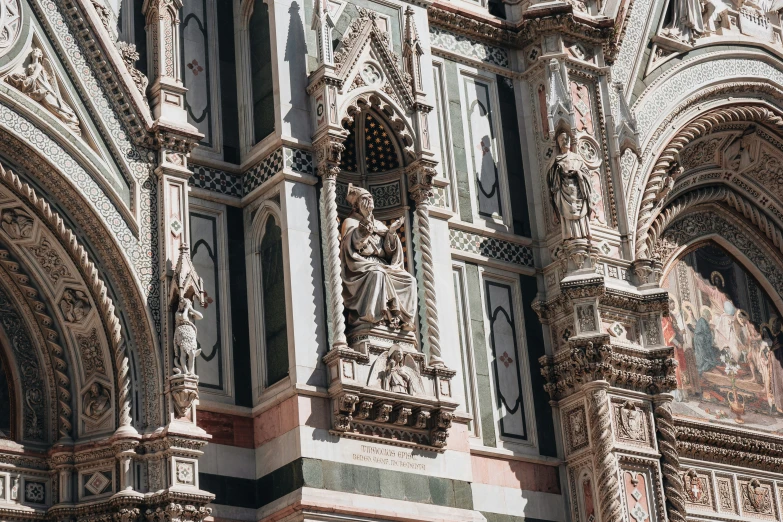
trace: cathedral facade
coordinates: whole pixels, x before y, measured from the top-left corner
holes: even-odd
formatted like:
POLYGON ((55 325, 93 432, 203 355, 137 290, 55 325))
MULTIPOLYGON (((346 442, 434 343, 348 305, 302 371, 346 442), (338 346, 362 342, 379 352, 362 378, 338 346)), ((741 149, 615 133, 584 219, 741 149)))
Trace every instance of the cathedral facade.
POLYGON ((67 522, 235 522, 322 521, 594 522, 783 521, 783 1, 773 0, 0 0, 0 520, 67 522))

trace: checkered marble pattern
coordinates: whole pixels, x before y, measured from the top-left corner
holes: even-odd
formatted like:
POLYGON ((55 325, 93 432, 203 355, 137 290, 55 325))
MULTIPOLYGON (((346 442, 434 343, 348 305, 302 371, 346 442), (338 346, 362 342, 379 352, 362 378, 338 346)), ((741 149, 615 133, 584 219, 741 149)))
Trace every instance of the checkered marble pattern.
POLYGON ((431 26, 430 31, 431 42, 432 46, 489 64, 505 68, 509 68, 509 59, 507 51, 501 48, 488 45, 470 39, 462 35, 458 35, 437 27, 431 26))
POLYGON ((193 165, 193 174, 189 180, 189 185, 198 188, 236 197, 242 197, 242 177, 220 170, 198 165, 193 165))
POLYGON ((314 175, 315 170, 313 158, 310 152, 304 150, 285 147, 280 147, 271 153, 245 173, 242 180, 243 190, 243 195, 247 195, 266 181, 279 172, 285 167, 297 173, 314 175))
POLYGON ((284 147, 283 149, 286 167, 295 172, 306 174, 314 174, 314 164, 312 156, 308 151, 284 147))
POLYGON ((283 147, 277 149, 263 159, 244 174, 242 182, 243 188, 243 194, 247 195, 283 169, 284 161, 283 147))
POLYGON ((449 208, 450 206, 447 198, 446 187, 433 187, 431 195, 428 201, 428 205, 441 208, 449 208))
POLYGON ((450 229, 450 244, 451 248, 465 252, 479 255, 496 260, 528 267, 534 267, 534 262, 532 250, 525 246, 512 243, 501 239, 486 237, 473 233, 455 229, 450 229))

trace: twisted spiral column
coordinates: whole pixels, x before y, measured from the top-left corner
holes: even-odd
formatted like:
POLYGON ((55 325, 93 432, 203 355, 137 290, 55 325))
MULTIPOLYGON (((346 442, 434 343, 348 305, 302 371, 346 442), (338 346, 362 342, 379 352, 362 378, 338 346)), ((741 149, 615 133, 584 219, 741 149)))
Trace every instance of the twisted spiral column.
POLYGON ((623 522, 622 509, 620 501, 620 485, 618 477, 618 465, 613 450, 613 438, 608 399, 605 387, 597 387, 590 390, 588 394, 588 411, 591 422, 591 435, 594 448, 594 465, 597 482, 600 486, 599 491, 599 502, 602 522, 623 522))
POLYGON ((431 366, 444 365, 441 355, 436 295, 435 288, 435 280, 431 247, 431 243, 428 202, 429 192, 419 191, 412 196, 416 202, 416 233, 421 256, 421 265, 423 276, 425 316, 430 350, 430 356, 429 361, 431 366))
POLYGON ((684 488, 680 472, 679 456, 676 446, 676 435, 671 408, 671 396, 656 398, 656 406, 654 411, 657 431, 658 443, 661 454, 661 461, 664 489, 668 518, 670 522, 685 522, 687 512, 684 497, 684 488))
POLYGON ((327 283, 329 291, 329 318, 332 335, 332 347, 343 347, 347 346, 345 331, 344 307, 343 303, 340 252, 340 240, 338 226, 338 215, 336 197, 336 179, 339 168, 331 167, 326 165, 319 169, 323 179, 322 204, 324 219, 322 235, 325 242, 324 249, 327 283))

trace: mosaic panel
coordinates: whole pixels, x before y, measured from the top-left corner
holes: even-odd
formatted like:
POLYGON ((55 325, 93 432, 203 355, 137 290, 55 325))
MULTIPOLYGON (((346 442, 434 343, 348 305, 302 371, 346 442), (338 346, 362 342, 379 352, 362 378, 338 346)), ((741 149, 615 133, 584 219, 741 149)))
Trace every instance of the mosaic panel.
POLYGON ((504 49, 484 44, 470 39, 464 36, 455 34, 438 27, 430 26, 430 36, 432 46, 489 64, 505 68, 509 67, 509 63, 508 52, 504 49))
POLYGON ((534 267, 534 262, 532 250, 529 247, 509 242, 501 239, 486 237, 473 233, 461 230, 450 229, 450 242, 451 248, 462 251, 518 265, 529 267, 534 267))

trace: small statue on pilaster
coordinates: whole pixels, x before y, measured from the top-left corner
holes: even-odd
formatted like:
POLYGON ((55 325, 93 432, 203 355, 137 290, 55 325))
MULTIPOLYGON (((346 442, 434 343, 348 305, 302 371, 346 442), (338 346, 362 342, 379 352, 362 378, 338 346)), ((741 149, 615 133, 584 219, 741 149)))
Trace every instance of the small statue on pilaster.
POLYGON ((175 350, 174 373, 181 373, 185 375, 195 375, 195 362, 202 350, 198 348, 197 339, 197 329, 194 321, 204 318, 202 314, 194 309, 191 299, 180 297, 178 309, 175 315, 175 325, 174 342, 175 350))
POLYGON ((174 314, 173 357, 172 373, 169 378, 173 405, 177 418, 188 417, 193 418, 192 405, 198 397, 198 376, 195 371, 195 361, 201 351, 198 347, 195 321, 203 316, 192 307, 196 298, 203 308, 205 304, 205 295, 203 281, 197 274, 190 257, 188 243, 183 243, 180 247, 180 253, 172 281, 172 302, 177 301, 177 308, 174 314))
POLYGON ((591 239, 590 218, 595 213, 592 200, 593 191, 590 171, 581 157, 570 149, 571 139, 567 132, 561 131, 557 136, 557 145, 559 152, 548 170, 547 178, 551 204, 555 212, 556 221, 561 225, 562 236, 564 240, 575 239, 591 239))

